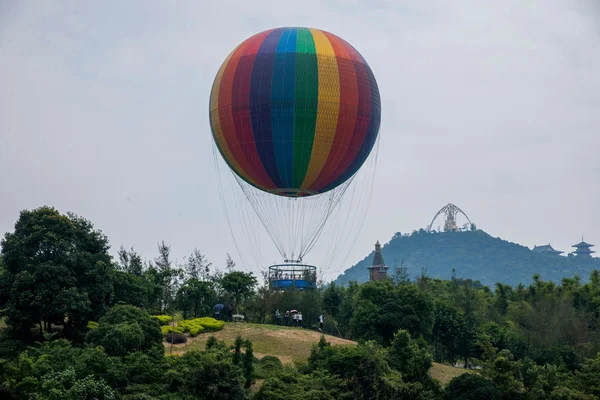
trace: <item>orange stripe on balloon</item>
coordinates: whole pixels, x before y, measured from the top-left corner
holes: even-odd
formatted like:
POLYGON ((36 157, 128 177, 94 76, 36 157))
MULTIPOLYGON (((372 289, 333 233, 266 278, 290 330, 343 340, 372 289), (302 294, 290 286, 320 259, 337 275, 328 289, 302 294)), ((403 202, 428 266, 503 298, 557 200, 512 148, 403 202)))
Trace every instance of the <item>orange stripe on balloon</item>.
POLYGON ((334 139, 338 117, 340 97, 340 81, 336 56, 334 49, 329 39, 322 31, 315 29, 310 29, 313 36, 316 50, 318 70, 318 104, 316 125, 310 161, 301 188, 306 189, 316 180, 324 165, 330 153, 331 148, 334 139))
POLYGON ((358 101, 358 92, 356 72, 348 50, 340 38, 327 32, 324 32, 332 45, 336 55, 338 67, 340 95, 339 109, 334 139, 326 161, 318 177, 312 184, 309 189, 315 191, 319 191, 325 187, 325 183, 345 156, 347 145, 350 141, 353 133, 357 115, 358 101))
POLYGON ((352 134, 349 138, 344 156, 323 184, 326 188, 344 174, 356 157, 364 142, 369 125, 371 114, 371 91, 369 78, 364 60, 356 50, 348 43, 340 39, 346 48, 353 62, 356 74, 357 81, 358 101, 358 109, 359 113, 356 116, 356 120, 352 134))

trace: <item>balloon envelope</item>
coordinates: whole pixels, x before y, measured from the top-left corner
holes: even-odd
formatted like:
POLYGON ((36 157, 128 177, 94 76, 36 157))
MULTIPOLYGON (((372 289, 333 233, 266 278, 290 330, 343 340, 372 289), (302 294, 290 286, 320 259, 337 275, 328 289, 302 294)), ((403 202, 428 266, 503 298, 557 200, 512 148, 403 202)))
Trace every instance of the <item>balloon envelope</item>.
POLYGON ((210 125, 217 148, 235 174, 249 184, 265 192, 288 197, 300 197, 314 195, 332 190, 351 178, 366 160, 377 138, 381 117, 380 94, 375 78, 368 64, 355 48, 339 37, 321 30, 305 28, 278 28, 256 34, 239 45, 226 59, 219 70, 213 84, 210 99, 210 125))

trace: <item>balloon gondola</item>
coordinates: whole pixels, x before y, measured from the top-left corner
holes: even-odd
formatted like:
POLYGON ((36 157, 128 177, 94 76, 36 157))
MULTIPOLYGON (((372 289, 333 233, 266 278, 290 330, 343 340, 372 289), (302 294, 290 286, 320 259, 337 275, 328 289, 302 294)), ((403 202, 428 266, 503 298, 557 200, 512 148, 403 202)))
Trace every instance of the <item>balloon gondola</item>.
POLYGON ((316 266, 287 261, 282 264, 277 264, 270 266, 268 272, 269 288, 272 290, 306 290, 316 288, 316 266))
POLYGON ((381 117, 381 109, 378 85, 368 64, 357 50, 338 36, 318 29, 293 27, 267 30, 245 40, 228 55, 218 71, 211 90, 209 112, 211 129, 216 149, 232 172, 246 200, 253 208, 284 260, 292 261, 272 266, 269 273, 300 266, 304 257, 315 245, 327 221, 340 202, 357 172, 366 161, 377 140, 381 117))

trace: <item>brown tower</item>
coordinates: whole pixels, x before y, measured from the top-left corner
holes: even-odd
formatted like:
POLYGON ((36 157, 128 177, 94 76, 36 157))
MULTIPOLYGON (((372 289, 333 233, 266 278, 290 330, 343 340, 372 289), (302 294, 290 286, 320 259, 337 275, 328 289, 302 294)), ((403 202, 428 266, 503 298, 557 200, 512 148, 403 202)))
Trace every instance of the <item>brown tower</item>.
POLYGON ((388 266, 386 266, 382 255, 380 251, 381 246, 378 240, 375 246, 375 253, 372 265, 367 269, 369 269, 370 281, 377 281, 381 280, 386 279, 387 275, 388 266))

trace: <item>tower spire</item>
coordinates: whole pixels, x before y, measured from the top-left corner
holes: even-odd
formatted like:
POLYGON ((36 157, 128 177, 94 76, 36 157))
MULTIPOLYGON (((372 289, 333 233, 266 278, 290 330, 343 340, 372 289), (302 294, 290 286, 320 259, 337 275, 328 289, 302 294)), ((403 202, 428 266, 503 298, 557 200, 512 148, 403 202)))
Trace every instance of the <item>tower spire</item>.
POLYGON ((383 257, 381 253, 381 246, 378 240, 375 245, 375 253, 372 264, 369 268, 370 281, 374 281, 386 279, 387 275, 387 271, 389 267, 385 265, 383 257))

